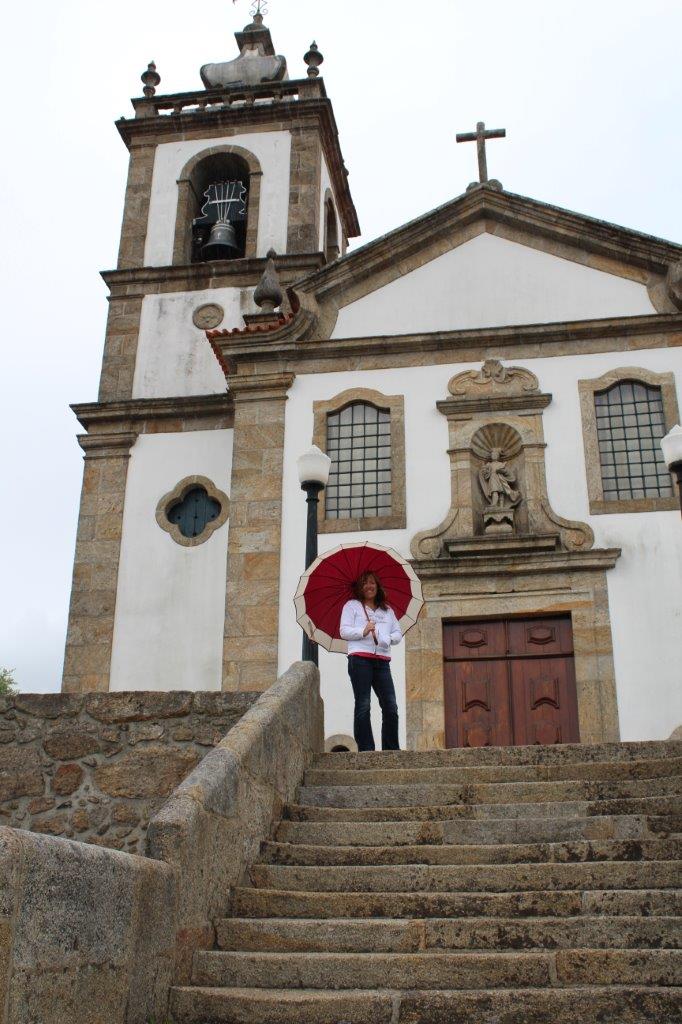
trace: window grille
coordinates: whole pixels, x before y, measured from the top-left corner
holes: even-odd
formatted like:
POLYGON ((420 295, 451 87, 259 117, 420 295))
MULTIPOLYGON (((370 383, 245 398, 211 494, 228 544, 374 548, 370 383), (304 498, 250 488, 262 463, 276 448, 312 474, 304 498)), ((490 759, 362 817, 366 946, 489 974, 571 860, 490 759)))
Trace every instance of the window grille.
POLYGON ((594 398, 604 500, 638 499, 652 497, 666 497, 672 495, 672 482, 660 449, 660 441, 665 433, 664 412, 660 388, 633 381, 623 381, 605 391, 596 393, 594 398))
POLYGON ((391 514, 391 430, 390 413, 367 403, 358 402, 327 416, 327 452, 332 462, 325 500, 325 514, 327 519, 342 519, 387 516, 391 514))

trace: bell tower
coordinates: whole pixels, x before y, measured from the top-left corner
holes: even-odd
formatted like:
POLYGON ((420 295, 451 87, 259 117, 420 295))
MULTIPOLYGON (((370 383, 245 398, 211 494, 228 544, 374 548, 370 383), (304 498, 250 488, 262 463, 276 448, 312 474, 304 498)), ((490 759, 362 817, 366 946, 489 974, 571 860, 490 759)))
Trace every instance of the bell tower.
MULTIPOLYGON (((134 116, 121 118, 116 125, 130 156, 117 268, 103 273, 110 297, 98 401, 73 407, 85 431, 79 438, 85 461, 63 686, 68 691, 163 687, 159 678, 145 681, 134 674, 135 653, 156 630, 160 646, 172 650, 174 637, 193 627, 216 630, 215 658, 202 649, 202 666, 192 688, 220 688, 220 653, 225 600, 226 542, 220 579, 214 580, 210 612, 178 613, 186 546, 199 541, 166 530, 166 513, 155 508, 163 493, 180 495, 178 507, 191 509, 229 495, 233 412, 222 371, 205 340, 205 329, 241 327, 244 314, 257 313, 253 295, 271 252, 283 291, 282 316, 288 312, 286 287, 342 254, 359 229, 333 112, 319 69, 324 59, 314 42, 305 55, 306 75, 290 79, 286 58, 277 54, 260 11, 242 31, 235 33, 239 54, 233 59, 201 67, 202 88, 163 96, 157 68, 152 62, 142 76, 143 96, 132 100, 134 116), (184 480, 207 480, 186 493, 184 480), (138 573, 147 579, 140 589, 138 573)), ((173 685, 189 686, 190 669, 173 685)), ((191 573, 205 556, 197 554, 191 573)), ((206 572, 215 574, 215 556, 206 572)))

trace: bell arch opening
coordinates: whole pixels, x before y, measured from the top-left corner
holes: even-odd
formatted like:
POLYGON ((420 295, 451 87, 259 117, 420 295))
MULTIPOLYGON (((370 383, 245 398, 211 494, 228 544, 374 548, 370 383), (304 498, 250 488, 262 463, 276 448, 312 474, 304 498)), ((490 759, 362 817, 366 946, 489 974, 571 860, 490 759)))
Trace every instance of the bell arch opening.
POLYGON ((328 191, 325 199, 324 208, 324 252, 326 261, 331 262, 340 256, 340 251, 338 221, 331 193, 328 191))
POLYGON ((256 255, 257 231, 261 172, 259 163, 253 155, 240 147, 214 147, 199 154, 185 166, 178 181, 178 203, 173 260, 174 264, 200 263, 218 260, 248 258, 256 255))

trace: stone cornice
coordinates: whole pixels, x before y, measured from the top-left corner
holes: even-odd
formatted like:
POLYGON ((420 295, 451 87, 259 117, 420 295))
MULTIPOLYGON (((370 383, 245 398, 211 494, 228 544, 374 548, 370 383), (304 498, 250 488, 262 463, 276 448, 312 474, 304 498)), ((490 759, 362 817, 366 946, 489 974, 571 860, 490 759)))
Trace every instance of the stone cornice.
POLYGON ((155 420, 214 419, 218 417, 229 417, 233 412, 233 397, 227 393, 197 396, 160 398, 74 404, 71 408, 81 424, 89 433, 87 437, 91 445, 96 444, 95 437, 111 437, 119 434, 123 435, 141 421, 155 420))
POLYGON ((411 564, 421 579, 449 579, 467 577, 516 576, 534 574, 550 574, 558 572, 601 572, 613 568, 621 554, 621 548, 611 548, 582 551, 526 552, 519 554, 496 554, 490 557, 481 555, 425 560, 412 560, 411 564))
POLYGON ((139 436, 136 432, 123 431, 122 432, 102 433, 93 435, 87 434, 77 436, 78 443, 84 451, 86 459, 100 458, 98 459, 129 458, 131 448, 139 436))
POLYGON ((218 135, 230 128, 264 127, 269 123, 287 120, 300 126, 301 121, 316 121, 319 125, 322 143, 345 231, 348 238, 357 237, 360 233, 358 218, 350 191, 331 101, 327 98, 323 80, 319 78, 312 82, 308 79, 290 81, 240 89, 205 90, 155 97, 151 100, 137 99, 132 101, 137 114, 135 118, 120 118, 115 125, 129 150, 135 145, 153 145, 179 137, 186 138, 197 132, 213 131, 218 135), (274 98, 271 102, 252 102, 258 98, 267 99, 279 94, 290 96, 289 102, 274 98), (159 108, 169 109, 173 113, 159 114, 159 108), (245 102, 233 102, 243 98, 245 102))
MULTIPOLYGON (((188 291, 219 287, 253 287, 261 277, 267 261, 266 257, 217 261, 203 263, 128 269, 114 269, 102 271, 101 276, 112 292, 117 293, 124 291, 128 296, 145 295, 155 291, 188 291)), ((321 267, 325 264, 324 254, 309 254, 277 255, 276 266, 279 274, 285 284, 292 282, 303 274, 321 267)))
POLYGON ((478 398, 473 397, 463 398, 450 398, 436 402, 436 406, 440 412, 448 418, 456 418, 463 414, 478 412, 498 412, 503 411, 513 413, 542 410, 551 403, 553 397, 549 394, 498 396, 489 395, 478 398))
POLYGON ((578 250, 585 251, 661 275, 666 273, 669 265, 682 257, 682 245, 631 230, 509 192, 501 192, 488 188, 480 188, 464 194, 354 251, 345 257, 300 283, 299 289, 314 293, 320 302, 326 296, 346 290, 360 278, 364 280, 396 264, 396 253, 402 266, 409 257, 434 244, 439 239, 478 221, 505 224, 524 229, 531 235, 550 239, 578 250))
POLYGON ((358 369, 410 365, 418 365, 428 359, 432 362, 456 362, 479 360, 487 350, 496 357, 530 357, 540 355, 566 354, 573 351, 608 351, 632 339, 638 341, 632 348, 680 346, 682 342, 682 313, 644 315, 644 316, 485 328, 392 336, 320 340, 315 337, 318 320, 311 310, 300 308, 294 317, 278 330, 264 335, 209 332, 211 345, 224 363, 234 372, 242 360, 253 362, 278 360, 294 372, 354 368, 358 369))
POLYGON ((279 400, 286 397, 286 393, 292 385, 295 379, 295 374, 291 372, 269 372, 259 374, 239 376, 228 376, 228 384, 231 395, 235 403, 256 401, 279 400))

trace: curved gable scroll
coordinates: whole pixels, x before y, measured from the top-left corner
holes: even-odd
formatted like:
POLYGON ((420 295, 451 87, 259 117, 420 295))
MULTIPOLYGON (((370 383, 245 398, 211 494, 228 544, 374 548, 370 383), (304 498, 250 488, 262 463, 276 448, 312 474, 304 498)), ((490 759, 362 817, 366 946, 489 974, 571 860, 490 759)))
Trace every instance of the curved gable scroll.
POLYGON ((252 152, 240 146, 227 144, 210 147, 198 153, 185 164, 177 181, 178 193, 173 250, 173 265, 183 265, 191 262, 192 212, 199 199, 195 193, 193 179, 201 164, 208 159, 217 156, 233 156, 244 162, 248 168, 249 176, 245 248, 244 258, 257 256, 258 229, 262 170, 260 162, 252 152))
POLYGON ((322 492, 319 508, 318 530, 323 533, 355 532, 373 530, 402 529, 406 527, 405 452, 404 395, 388 396, 372 389, 357 388, 344 391, 327 401, 313 402, 314 424, 313 443, 327 453, 327 425, 329 416, 339 413, 357 403, 364 403, 390 415, 391 514, 366 516, 327 518, 325 499, 326 491, 322 492))

